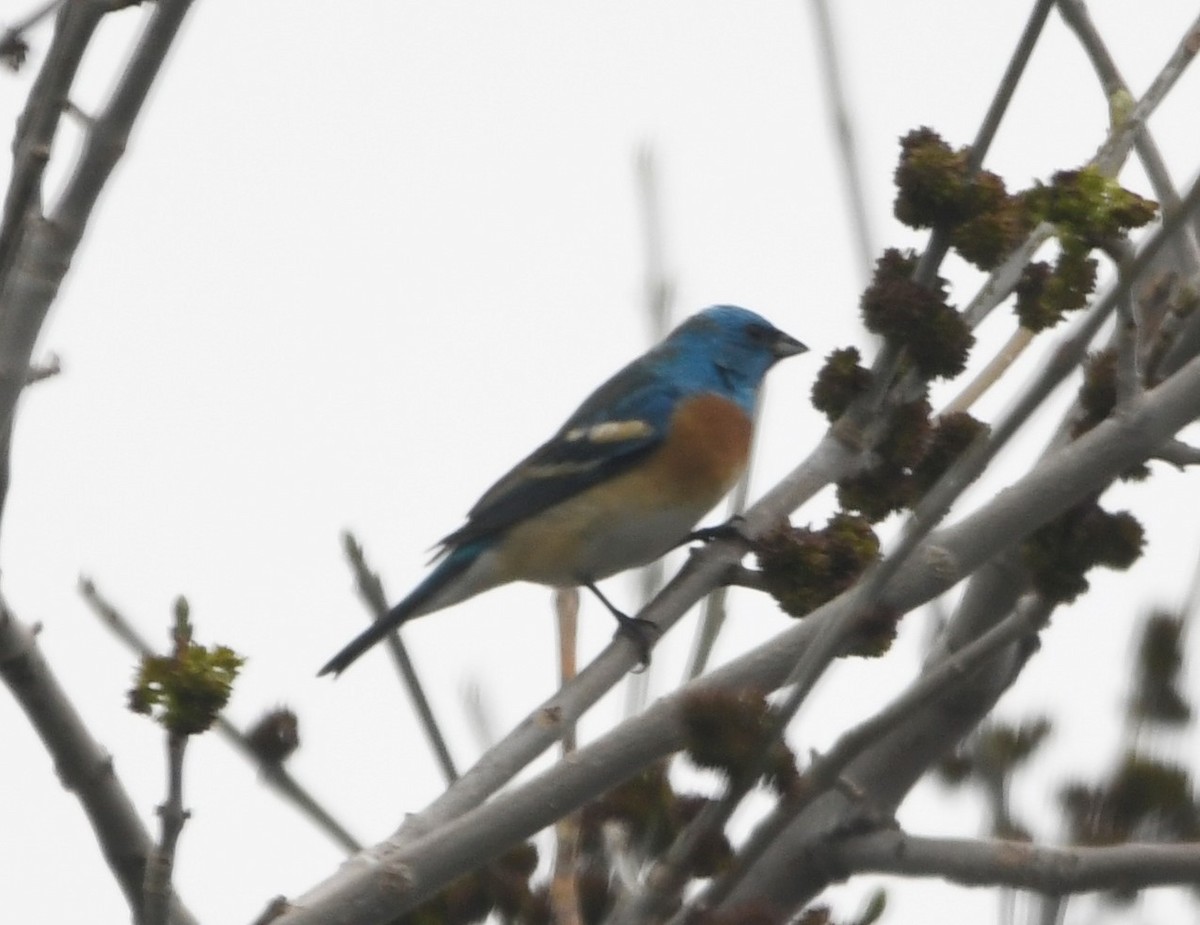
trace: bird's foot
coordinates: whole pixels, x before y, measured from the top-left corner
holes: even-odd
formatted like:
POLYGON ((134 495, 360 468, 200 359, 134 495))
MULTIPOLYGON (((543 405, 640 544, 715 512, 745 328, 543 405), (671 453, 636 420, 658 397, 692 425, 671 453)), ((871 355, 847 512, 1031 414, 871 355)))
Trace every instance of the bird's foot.
POLYGON ((741 515, 735 515, 725 523, 716 526, 698 529, 689 533, 679 545, 684 545, 694 542, 708 543, 717 540, 725 540, 736 541, 748 547, 751 543, 751 539, 745 531, 746 519, 741 515))
POLYGON ((617 619, 618 625, 614 638, 625 637, 636 647, 639 659, 639 671, 649 666, 651 659, 651 649, 661 635, 661 630, 659 626, 651 621, 645 619, 632 617, 614 610, 612 615, 617 619))
POLYGON ((650 650, 661 634, 661 629, 654 623, 648 620, 629 616, 614 605, 598 588, 595 583, 590 581, 581 583, 595 595, 618 622, 618 628, 614 638, 618 636, 623 636, 630 640, 637 649, 639 656, 639 668, 646 668, 650 663, 650 650))

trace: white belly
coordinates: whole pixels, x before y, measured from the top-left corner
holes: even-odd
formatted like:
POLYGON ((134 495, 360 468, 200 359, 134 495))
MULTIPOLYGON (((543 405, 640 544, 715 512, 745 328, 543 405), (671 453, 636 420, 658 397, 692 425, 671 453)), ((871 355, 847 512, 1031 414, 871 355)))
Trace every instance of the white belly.
POLYGON ((558 587, 565 587, 603 579, 619 572, 654 561, 682 541, 711 505, 690 508, 674 504, 668 506, 644 508, 632 514, 628 509, 613 510, 601 501, 586 493, 544 512, 532 521, 511 530, 495 552, 497 570, 511 580, 522 580, 558 587))

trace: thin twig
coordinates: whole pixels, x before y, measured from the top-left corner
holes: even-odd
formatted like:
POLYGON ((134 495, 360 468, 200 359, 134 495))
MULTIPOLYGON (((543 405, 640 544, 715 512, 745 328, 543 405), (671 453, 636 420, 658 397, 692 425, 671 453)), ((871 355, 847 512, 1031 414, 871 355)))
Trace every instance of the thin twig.
MULTIPOLYGON (((971 145, 966 166, 968 179, 980 169, 1001 122, 1043 29, 1054 0, 1037 0, 1024 28, 986 113, 971 145)), ((949 248, 949 236, 945 229, 937 228, 932 234, 913 277, 916 282, 925 286, 932 285, 942 260, 949 248)))
MULTIPOLYGON (((555 589, 553 597, 559 644, 559 665, 560 683, 565 686, 577 676, 577 650, 578 620, 580 599, 578 588, 555 589)), ((562 747, 564 756, 574 751, 576 747, 576 732, 574 723, 564 723, 561 735, 562 747)))
MULTIPOLYGON (((422 813, 409 819, 402 830, 405 840, 416 839, 450 821, 488 797, 522 767, 556 740, 553 725, 545 722, 547 716, 564 722, 580 715, 634 665, 635 655, 623 647, 610 646, 582 671, 576 683, 548 700, 462 779, 460 785, 443 795, 422 813)), ((745 512, 744 533, 754 539, 775 526, 779 520, 831 481, 857 470, 865 458, 862 452, 852 448, 841 438, 828 434, 801 464, 745 512)), ((666 630, 709 589, 725 581, 740 562, 742 551, 737 544, 717 541, 694 553, 683 570, 641 614, 666 630)), ((1077 326, 1077 332, 1056 351, 1012 416, 1017 420, 1032 407, 1036 407, 1060 380, 1074 369, 1112 306, 1102 298, 1077 326)), ((1139 256, 1148 259, 1172 229, 1167 224, 1150 237, 1139 256)), ((970 481, 971 467, 963 467, 955 474, 970 481)), ((1194 186, 1192 193, 1200 198, 1200 188, 1194 186)))
POLYGON ((739 565, 727 572, 726 586, 735 587, 741 587, 761 591, 766 591, 766 585, 761 574, 758 570, 739 565))
MULTIPOLYGON (((189 0, 159 0, 133 49, 105 111, 85 136, 82 154, 66 187, 76 192, 76 211, 68 216, 56 213, 52 221, 42 215, 42 182, 68 93, 100 20, 113 6, 102 2, 69 2, 60 7, 49 49, 17 125, 12 172, 0 218, 0 509, 7 497, 15 406, 27 379, 32 351, 49 307, 72 260, 101 187, 124 148, 124 143, 190 4, 189 0), (102 157, 96 157, 96 138, 120 138, 121 145, 107 145, 102 157)), ((0 618, 0 653, 17 656, 3 659, 5 677, 53 756, 67 785, 78 793, 112 869, 132 909, 143 909, 144 871, 153 844, 112 772, 110 761, 93 742, 21 625, 5 611, 0 618)), ((191 922, 191 917, 173 895, 166 896, 167 920, 173 923, 191 922)))
POLYGON ((653 147, 647 143, 638 147, 635 156, 635 176, 642 221, 644 249, 644 299, 651 340, 656 343, 667 333, 675 288, 674 282, 666 268, 666 248, 662 217, 661 193, 656 155, 653 147))
POLYGON ((1114 176, 1125 160, 1139 133, 1143 130, 1149 117, 1170 91, 1200 50, 1200 15, 1185 31, 1176 47, 1143 95, 1123 122, 1117 126, 1091 162, 1107 176, 1114 176))
POLYGON ((53 13, 65 0, 48 0, 43 6, 36 8, 24 18, 0 33, 0 57, 13 71, 17 71, 23 64, 28 47, 24 37, 25 32, 53 13))
MULTIPOLYGON (((392 630, 385 639, 404 686, 410 697, 424 731, 447 783, 452 783, 458 779, 459 774, 412 660, 401 638, 399 630, 392 630)), ((367 564, 362 546, 350 531, 343 534, 344 553, 354 573, 359 594, 375 621, 383 620, 390 610, 380 576, 367 564)))
MULTIPOLYGON (((656 151, 647 141, 638 147, 635 154, 635 180, 640 211, 644 249, 643 274, 643 301, 650 342, 657 343, 667 335, 674 300, 675 284, 666 267, 666 237, 664 229, 661 188, 656 151)), ((643 709, 649 697, 650 683, 654 666, 650 663, 640 671, 632 673, 626 678, 624 712, 626 716, 634 715, 643 709)), ((638 570, 641 595, 638 607, 645 606, 662 587, 665 573, 664 560, 659 559, 638 570)))
POLYGON ((980 168, 998 129, 1003 116, 1009 105, 1043 29, 1054 0, 1037 0, 1024 28, 971 147, 967 162, 968 176, 980 168))
POLYGON ((1187 467, 1200 465, 1200 448, 1191 445, 1177 439, 1173 439, 1167 442, 1155 452, 1153 458, 1171 464, 1182 470, 1187 467))
MULTIPOLYGON (((1106 176, 1115 176, 1140 130, 1174 85, 1200 49, 1200 19, 1197 19, 1185 34, 1146 92, 1122 122, 1111 127, 1109 134, 1088 163, 1106 176)), ((1025 241, 989 276, 977 294, 962 311, 963 318, 972 327, 977 326, 998 305, 1006 299, 1016 285, 1025 266, 1039 247, 1053 234, 1053 226, 1043 223, 1030 232, 1025 241)), ((1165 214, 1164 221, 1171 217, 1165 214)))
MULTIPOLYGON (((1057 0, 1057 7, 1064 21, 1075 34, 1091 61, 1110 104, 1117 99, 1132 99, 1129 89, 1094 24, 1086 6, 1081 0, 1057 0)), ((1134 137, 1134 144, 1155 195, 1161 204, 1165 214, 1179 207, 1179 198, 1162 155, 1144 123, 1138 127, 1134 137)), ((1200 270, 1200 259, 1192 227, 1175 242, 1176 257, 1182 272, 1189 276, 1200 270)))
POLYGON ((61 255, 46 239, 29 248, 29 238, 44 227, 40 220, 42 181, 63 105, 84 53, 105 10, 98 3, 70 3, 60 10, 50 48, 33 84, 24 110, 18 120, 13 146, 13 165, 0 219, 0 337, 0 511, 2 515, 9 485, 10 446, 17 399, 23 387, 35 340, 74 248, 61 255), (30 262, 42 263, 18 274, 21 251, 30 250, 30 262))
POLYGON ((477 680, 469 680, 461 690, 461 703, 465 717, 478 744, 478 751, 485 752, 492 748, 498 740, 498 724, 493 712, 489 709, 489 698, 485 698, 484 693, 477 680))
MULTIPOLYGON (((475 806, 554 739, 554 722, 577 716, 632 664, 632 653, 608 649, 581 673, 576 684, 558 694, 462 779, 462 785, 440 798, 424 813, 412 818, 390 846, 405 845, 403 857, 412 859, 418 847, 461 845, 448 834, 490 818, 490 806, 464 811, 464 807, 475 806), (440 834, 425 836, 436 828, 440 834)), ((753 537, 774 524, 781 511, 788 511, 835 475, 860 464, 862 454, 836 438, 828 437, 819 444, 816 452, 746 514, 747 534, 753 537)), ((679 577, 642 614, 666 627, 707 587, 720 580, 739 557, 738 551, 715 543, 692 558, 679 577)), ((928 575, 938 575, 939 589, 963 576, 959 569, 974 569, 971 549, 962 544, 969 524, 978 523, 983 511, 945 536, 956 556, 942 555, 937 564, 923 563, 928 575)), ((1045 496, 1039 496, 1037 509, 1024 511, 1021 516, 1039 522, 1061 508, 1056 506, 1094 482, 1076 475, 1067 483, 1054 482, 1053 505, 1047 505, 1045 496)), ((1099 434, 1119 425, 1115 423, 1100 426, 1073 449, 1027 477, 1047 487, 1056 470, 1070 460, 1080 459, 1099 434)), ((779 651, 768 653, 761 648, 717 672, 717 677, 732 676, 757 659, 781 657, 779 651)), ((334 892, 368 887, 369 871, 348 871, 334 892)), ((1183 387, 1165 383, 1156 390, 1154 405, 1164 400, 1164 391, 1183 387)), ((509 800, 493 811, 515 812, 521 809, 509 800)), ((429 857, 421 868, 428 873, 441 862, 429 857)), ((994 544, 1000 539, 993 533, 976 539, 994 544)), ((925 545, 932 551, 944 541, 938 536, 925 545)), ((1127 442, 1118 449, 1122 454, 1131 452, 1136 444, 1127 442)), ((848 601, 839 599, 838 614, 849 610, 848 601)), ((472 850, 482 853, 483 845, 476 840, 472 850)), ((1104 459, 1111 464, 1115 445, 1104 459)), ((1010 517, 1005 522, 1009 528, 1016 522, 1010 517)), ((806 641, 811 641, 811 632, 803 632, 806 641)), ((1009 505, 1014 496, 1010 493, 1004 500, 1009 505)), ((831 621, 817 619, 817 627, 831 621)), ((590 780, 601 786, 604 780, 590 780)), ((1121 430, 1130 423, 1122 420, 1121 430)))
MULTIPOLYGON (((222 715, 217 717, 214 727, 219 734, 259 770, 262 777, 332 839, 350 853, 362 850, 362 845, 301 785, 278 762, 266 762, 249 740, 247 734, 222 715)), ((101 594, 90 579, 80 577, 78 591, 92 611, 117 638, 141 658, 159 654, 117 608, 101 594)))
POLYGON ((858 258, 861 284, 865 286, 871 278, 876 252, 873 233, 870 225, 852 114, 846 99, 845 86, 840 67, 837 39, 828 0, 812 0, 811 6, 816 29, 815 39, 838 156, 837 160, 842 168, 842 179, 850 213, 854 245, 858 258))
MULTIPOLYGON (((76 796, 88 818, 102 852, 131 909, 142 908, 145 864, 155 846, 133 803, 117 775, 110 755, 95 741, 35 644, 34 632, 19 622, 0 598, 0 675, 44 742, 64 787, 76 796)), ((197 925, 191 915, 174 896, 171 902, 171 922, 175 925, 197 925)))
MULTIPOLYGON (((666 697, 615 730, 580 748, 573 762, 561 762, 527 782, 514 786, 505 796, 462 811, 463 800, 480 800, 475 773, 465 774, 460 785, 473 784, 472 790, 456 792, 452 806, 443 801, 416 817, 403 835, 389 840, 363 859, 352 860, 296 901, 295 908, 280 919, 280 925, 315 925, 337 909, 346 925, 379 921, 414 907, 451 880, 626 778, 632 771, 680 746, 679 703, 697 683, 666 697), (395 883, 403 873, 405 889, 399 897, 395 883)), ((968 517, 930 537, 905 573, 892 586, 883 604, 902 613, 940 594, 1036 528, 1134 464, 1200 414, 1200 360, 1194 360, 1169 379, 1141 397, 1124 414, 1107 419, 1039 465, 968 517)), ((853 604, 852 595, 845 594, 810 614, 803 622, 710 674, 707 684, 738 688, 751 684, 772 690, 824 624, 841 618, 853 604)), ((541 722, 551 742, 561 713, 572 715, 585 691, 565 690, 520 728, 523 749, 530 746, 524 727, 541 722)), ((578 684, 607 672, 612 659, 627 671, 636 657, 629 646, 613 646, 580 673, 578 684)), ((671 611, 682 603, 671 584, 643 616, 663 617, 672 593, 671 611)), ((916 779, 888 766, 892 800, 916 779)), ((489 780, 508 769, 495 767, 503 743, 479 763, 489 767, 489 780)), ((905 739, 905 771, 919 765, 912 741, 905 739)), ((691 558, 689 583, 700 569, 701 555, 691 558)), ((747 511, 747 524, 754 524, 763 512, 747 511)), ((506 766, 515 756, 504 754, 506 766)))
MULTIPOLYGON (((719 584, 705 597, 700 620, 694 638, 691 652, 684 676, 685 683, 701 675, 706 669, 713 649, 727 618, 728 588, 735 582, 726 581, 719 584)), ((747 464, 732 492, 727 509, 734 519, 741 517, 748 503, 753 465, 758 445, 758 427, 769 386, 765 383, 760 389, 753 415, 752 441, 747 464)))
MULTIPOLYGON (((846 635, 852 631, 858 616, 876 607, 887 584, 949 510, 952 504, 1023 424, 1030 412, 1046 398, 1058 377, 1039 377, 1024 399, 988 434, 982 435, 923 498, 905 524, 897 544, 849 593, 855 602, 840 619, 828 622, 797 661, 784 684, 790 689, 784 700, 772 709, 769 730, 756 754, 757 764, 765 763, 768 747, 780 737, 825 669, 841 648, 846 635)), ((672 897, 692 852, 707 833, 721 830, 749 790, 756 775, 751 770, 737 782, 731 782, 722 798, 707 805, 678 838, 664 859, 658 881, 661 896, 672 897)), ((1137 269, 1148 262, 1175 228, 1164 224, 1130 264, 1130 272, 1123 274, 1109 299, 1102 299, 1089 315, 1093 325, 1106 316, 1137 276, 1137 269)), ((1070 365, 1060 362, 1051 367, 1055 371, 1073 368, 1081 355, 1070 365)), ((1189 197, 1200 197, 1200 183, 1189 192, 1189 197)))
POLYGON ((57 355, 51 354, 44 363, 33 365, 29 368, 26 379, 26 386, 60 375, 62 371, 61 362, 57 355))
POLYGON ((189 814, 184 808, 182 786, 184 756, 189 737, 172 731, 167 738, 168 790, 167 799, 158 811, 161 823, 160 841, 147 861, 144 892, 145 902, 140 920, 141 925, 167 925, 176 848, 184 824, 189 814))
POLYGON ((944 416, 953 413, 968 411, 1003 375, 1022 354, 1033 341, 1034 332, 1023 326, 1018 326, 1009 339, 989 362, 938 414, 944 416))
POLYGON ((66 4, 59 12, 53 39, 42 66, 33 84, 24 110, 18 120, 13 146, 14 159, 0 224, 0 293, 5 290, 17 251, 27 230, 26 220, 41 204, 41 183, 61 114, 85 50, 105 11, 100 3, 66 4))
MULTIPOLYGON (((972 144, 966 165, 968 178, 979 170, 1043 28, 1052 0, 1037 0, 986 114, 972 144)), ((1015 286, 1026 263, 1051 233, 1052 227, 1043 222, 989 277, 973 301, 960 313, 970 328, 980 323, 992 307, 1005 299, 1015 286)), ((873 387, 858 405, 876 414, 882 410, 887 396, 902 365, 899 351, 886 342, 872 366, 873 387)), ((945 226, 934 227, 912 275, 914 283, 930 288, 937 277, 938 270, 950 247, 950 234, 945 226)), ((856 416, 853 410, 846 418, 856 416)))
MULTIPOLYGON (((549 896, 553 921, 569 925, 579 925, 582 921, 578 888, 578 869, 580 828, 578 812, 571 812, 555 823, 555 859, 549 887, 549 896)), ((554 594, 554 606, 559 639, 561 684, 566 686, 577 674, 577 637, 579 606, 579 592, 577 588, 557 589, 554 594)), ((561 738, 563 759, 567 759, 576 750, 576 729, 574 723, 568 723, 563 726, 561 738)))

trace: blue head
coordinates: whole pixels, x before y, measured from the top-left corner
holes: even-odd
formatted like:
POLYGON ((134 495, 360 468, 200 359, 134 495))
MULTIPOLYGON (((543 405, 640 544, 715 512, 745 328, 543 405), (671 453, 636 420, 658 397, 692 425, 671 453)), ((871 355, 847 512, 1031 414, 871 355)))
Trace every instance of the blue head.
POLYGON ((748 411, 752 410, 757 392, 767 371, 780 359, 807 351, 805 345, 777 328, 756 313, 736 306, 720 305, 703 310, 680 324, 658 348, 669 364, 693 386, 716 391, 733 399, 748 411))

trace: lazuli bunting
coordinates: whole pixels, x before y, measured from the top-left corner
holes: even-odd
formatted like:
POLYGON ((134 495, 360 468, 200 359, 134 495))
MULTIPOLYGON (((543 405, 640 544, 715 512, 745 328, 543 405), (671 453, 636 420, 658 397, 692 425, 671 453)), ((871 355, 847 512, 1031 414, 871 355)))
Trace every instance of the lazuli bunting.
POLYGON ((777 360, 803 352, 808 348, 751 311, 733 306, 714 306, 690 317, 647 353, 630 363, 589 396, 554 436, 494 484, 468 513, 466 524, 438 543, 440 564, 414 590, 331 659, 319 673, 340 673, 386 634, 410 618, 436 611, 510 581, 528 581, 556 587, 585 586, 595 593, 649 658, 640 622, 620 612, 596 589, 596 581, 655 560, 688 538, 695 525, 736 482, 748 461, 755 401, 764 376, 777 360))

